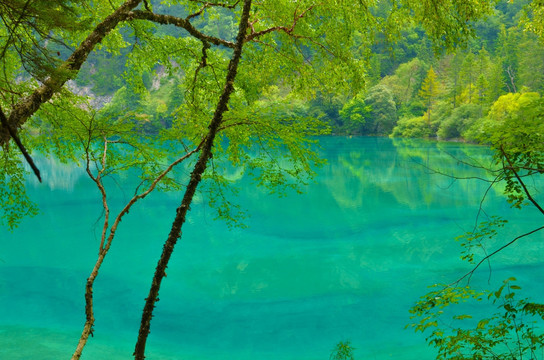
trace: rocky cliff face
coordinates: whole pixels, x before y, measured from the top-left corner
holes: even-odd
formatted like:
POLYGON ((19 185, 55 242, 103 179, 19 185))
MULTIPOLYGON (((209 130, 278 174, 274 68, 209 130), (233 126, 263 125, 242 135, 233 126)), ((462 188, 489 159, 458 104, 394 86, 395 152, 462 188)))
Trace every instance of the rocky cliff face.
POLYGON ((66 84, 67 89, 73 93, 79 96, 88 97, 90 105, 93 109, 98 110, 103 107, 113 99, 113 95, 107 95, 101 96, 94 94, 92 90, 92 86, 78 86, 76 82, 70 79, 66 84))

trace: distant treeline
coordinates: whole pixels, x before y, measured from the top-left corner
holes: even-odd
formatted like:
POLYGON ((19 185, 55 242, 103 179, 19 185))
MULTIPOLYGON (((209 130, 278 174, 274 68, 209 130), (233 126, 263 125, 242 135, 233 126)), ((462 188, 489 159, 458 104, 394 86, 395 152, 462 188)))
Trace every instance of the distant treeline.
MULTIPOLYGON (((452 53, 438 53, 420 27, 405 29, 396 43, 387 42, 386 36, 379 36, 370 56, 365 89, 354 95, 318 93, 306 98, 293 95, 289 89, 282 86, 281 80, 273 84, 263 84, 260 106, 269 106, 279 119, 289 117, 316 117, 329 125, 333 134, 354 135, 371 135, 403 137, 425 137, 477 141, 486 122, 494 121, 540 97, 544 87, 544 46, 533 33, 525 31, 522 23, 527 14, 524 8, 530 1, 498 2, 494 15, 473 25, 476 37, 452 53)), ((183 115, 177 112, 178 106, 187 95, 180 90, 180 80, 161 67, 139 79, 133 79, 125 69, 126 61, 137 61, 136 57, 130 57, 129 49, 119 54, 100 52, 94 54, 77 79, 78 86, 91 86, 95 95, 111 95, 113 100, 101 110, 105 116, 129 118, 141 125, 142 131, 155 132, 170 126, 174 117, 183 115)), ((207 23, 207 31, 225 37, 232 32, 233 20, 226 16, 213 22, 213 28, 207 23)), ((185 36, 177 29, 173 27, 159 30, 171 36, 185 36)), ((126 34, 126 36, 145 36, 141 34, 126 34)))

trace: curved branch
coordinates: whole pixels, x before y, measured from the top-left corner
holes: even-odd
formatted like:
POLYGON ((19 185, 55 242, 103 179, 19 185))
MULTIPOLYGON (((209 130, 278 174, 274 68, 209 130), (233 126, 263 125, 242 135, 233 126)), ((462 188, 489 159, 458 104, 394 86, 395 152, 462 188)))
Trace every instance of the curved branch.
MULTIPOLYGON (((93 31, 88 36, 71 55, 68 59, 59 66, 57 73, 63 75, 52 76, 46 79, 40 87, 36 89, 33 93, 20 100, 13 108, 8 119, 8 124, 14 131, 25 123, 27 119, 35 113, 40 107, 44 103, 50 100, 54 94, 58 92, 67 81, 75 76, 95 46, 103 40, 107 34, 111 31, 122 21, 127 20, 127 14, 133 9, 140 4, 141 0, 128 0, 95 27, 93 31)), ((0 134, 0 145, 4 145, 9 138, 4 134, 0 134)))
POLYGON ((101 192, 102 196, 103 207, 105 211, 105 216, 98 256, 92 271, 86 282, 85 295, 85 311, 86 319, 81 336, 75 351, 71 359, 76 360, 80 359, 81 355, 89 337, 93 335, 94 318, 93 293, 93 286, 103 262, 111 247, 118 226, 122 219, 136 202, 144 198, 152 192, 160 181, 177 165, 199 151, 204 143, 204 138, 197 147, 174 161, 161 173, 155 178, 146 191, 140 194, 135 194, 116 217, 109 231, 109 235, 106 237, 109 224, 109 209, 106 197, 106 190, 102 182, 106 162, 107 148, 108 140, 105 141, 102 162, 102 167, 96 176, 93 175, 90 169, 89 147, 86 147, 87 157, 87 164, 86 169, 89 176, 95 183, 101 192))
POLYGON ((489 260, 493 256, 513 244, 518 240, 525 237, 533 234, 539 231, 544 229, 544 225, 540 227, 535 229, 531 231, 524 234, 518 236, 509 242, 505 244, 498 249, 487 255, 478 262, 473 268, 473 269, 468 272, 460 278, 454 282, 447 286, 448 287, 452 286, 459 283, 464 279, 468 277, 469 280, 477 269, 485 262, 489 260))
POLYGON ((208 42, 215 45, 228 47, 229 48, 235 48, 235 43, 215 37, 207 35, 199 31, 186 19, 181 18, 169 15, 158 14, 147 11, 135 10, 128 13, 130 19, 146 20, 165 25, 173 25, 184 29, 193 37, 204 42, 208 42))
POLYGON ((522 180, 518 173, 515 169, 512 163, 502 146, 501 145, 500 150, 504 158, 505 158, 509 165, 509 169, 513 172, 518 182, 522 187, 527 197, 540 212, 544 215, 544 210, 532 196, 528 190, 525 184, 522 180))
POLYGON ((246 38, 246 42, 252 41, 254 39, 262 36, 272 32, 279 31, 285 32, 287 34, 296 38, 298 36, 293 34, 294 31, 297 24, 298 20, 303 19, 302 18, 317 5, 313 4, 299 14, 294 13, 293 22, 290 27, 284 26, 276 26, 267 29, 255 32, 254 33, 252 25, 251 28, 252 32, 246 38))
POLYGON ((186 17, 186 20, 200 16, 204 12, 206 8, 213 7, 221 7, 229 9, 233 9, 238 5, 239 1, 239 0, 235 2, 235 3, 231 5, 224 3, 215 3, 190 0, 197 3, 203 3, 203 7, 198 11, 186 17))

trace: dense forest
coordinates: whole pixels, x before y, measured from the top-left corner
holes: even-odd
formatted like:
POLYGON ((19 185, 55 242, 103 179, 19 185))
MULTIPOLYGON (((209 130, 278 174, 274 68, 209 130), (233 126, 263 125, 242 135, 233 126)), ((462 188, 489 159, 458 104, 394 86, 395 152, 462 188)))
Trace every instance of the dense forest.
MULTIPOLYGON (((474 23, 473 37, 447 51, 433 43, 421 26, 416 24, 404 29, 394 38, 383 33, 378 33, 367 54, 364 87, 356 94, 319 92, 306 97, 295 94, 280 78, 263 84, 258 102, 281 118, 288 116, 303 117, 310 116, 321 120, 329 126, 334 135, 369 135, 450 139, 479 142, 486 126, 507 116, 512 116, 522 108, 535 106, 544 87, 544 46, 535 33, 527 30, 529 0, 498 3, 493 13, 474 23)), ((140 55, 127 48, 116 54, 105 51, 94 52, 72 85, 73 90, 83 95, 92 95, 97 106, 108 116, 130 117, 142 127, 143 131, 156 132, 171 125, 186 94, 180 92, 180 76, 171 76, 172 68, 180 64, 165 63, 152 67, 152 71, 144 71, 142 76, 133 76, 127 62, 132 63, 140 55)), ((221 36, 231 33, 234 20, 226 13, 209 24, 202 25, 203 30, 221 36)), ((178 36, 179 31, 174 26, 158 29, 164 36, 178 36)), ((387 14, 387 1, 377 5, 376 14, 387 14)), ((168 13, 168 7, 156 5, 157 12, 168 13)), ((355 48, 363 46, 362 42, 353 44, 355 48)))

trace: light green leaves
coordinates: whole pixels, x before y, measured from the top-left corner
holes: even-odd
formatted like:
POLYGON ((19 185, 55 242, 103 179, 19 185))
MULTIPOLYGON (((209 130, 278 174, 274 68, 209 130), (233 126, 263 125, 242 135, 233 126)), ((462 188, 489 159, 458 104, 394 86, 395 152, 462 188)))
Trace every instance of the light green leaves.
POLYGON ((37 207, 26 194, 25 187, 25 178, 27 174, 21 159, 17 157, 13 150, 4 150, 0 155, 0 225, 6 225, 11 231, 18 225, 24 217, 30 217, 36 215, 38 211, 37 207))
POLYGON ((481 222, 474 230, 458 237, 456 239, 462 247, 461 255, 461 259, 472 264, 475 263, 475 253, 477 253, 479 259, 486 255, 485 254, 486 248, 485 249, 486 243, 493 239, 498 233, 498 229, 504 227, 507 221, 499 217, 494 216, 488 221, 481 222))
POLYGON ((480 130, 480 137, 481 141, 488 143, 495 149, 495 162, 502 167, 502 175, 506 183, 505 191, 512 206, 520 208, 529 196, 527 187, 521 182, 523 178, 544 173, 544 124, 541 120, 544 113, 544 102, 538 93, 529 92, 503 95, 493 104, 490 110, 487 121, 482 124, 480 130))
MULTIPOLYGON (((426 341, 437 349, 437 359, 507 359, 532 358, 544 348, 544 333, 538 326, 540 320, 544 318, 544 305, 532 303, 526 299, 516 300, 516 292, 522 289, 513 283, 516 279, 512 277, 505 280, 501 286, 495 291, 487 293, 487 299, 498 308, 498 312, 490 316, 476 321, 470 314, 460 314, 448 315, 455 311, 455 305, 469 306, 474 307, 484 299, 485 293, 475 291, 468 287, 445 286, 424 296, 412 309, 412 319, 420 319, 417 323, 409 324, 417 331, 431 331, 426 341)), ((481 309, 485 304, 479 304, 477 308, 481 309)))

